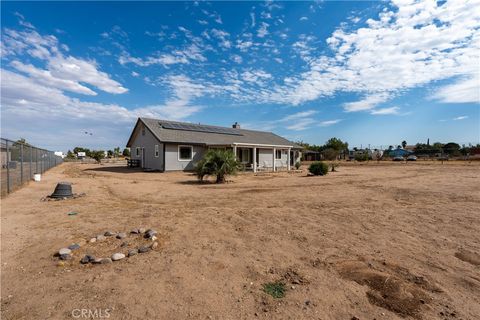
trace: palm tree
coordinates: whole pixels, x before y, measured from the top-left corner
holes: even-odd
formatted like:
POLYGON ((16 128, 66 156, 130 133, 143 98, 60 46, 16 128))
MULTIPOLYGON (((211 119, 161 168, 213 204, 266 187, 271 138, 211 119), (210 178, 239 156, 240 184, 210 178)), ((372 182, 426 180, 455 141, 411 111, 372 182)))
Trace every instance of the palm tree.
POLYGON ((202 181, 205 176, 216 176, 216 183, 224 183, 227 175, 231 175, 236 173, 239 164, 233 152, 224 150, 211 149, 204 155, 203 159, 198 162, 196 166, 196 171, 198 179, 202 181))
POLYGON ((404 140, 405 141, 401 141, 403 142, 401 143, 404 150, 407 145, 407 142, 404 140))

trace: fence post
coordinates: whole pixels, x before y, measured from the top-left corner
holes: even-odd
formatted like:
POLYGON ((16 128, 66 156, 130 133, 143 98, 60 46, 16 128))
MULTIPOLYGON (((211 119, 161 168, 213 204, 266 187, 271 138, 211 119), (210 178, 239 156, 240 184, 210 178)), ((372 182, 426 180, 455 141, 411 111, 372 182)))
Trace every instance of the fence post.
POLYGON ((37 174, 39 173, 38 164, 38 150, 39 149, 35 148, 35 162, 36 166, 35 173, 37 174))
POLYGON ((9 162, 10 157, 9 152, 10 154, 9 145, 9 140, 6 140, 6 152, 7 160, 6 158, 7 170, 7 193, 10 193, 10 175, 9 162))
POLYGON ((31 145, 30 146, 30 150, 29 155, 30 153, 30 159, 29 174, 29 180, 31 180, 33 178, 32 173, 32 160, 33 152, 32 154, 33 149, 31 145))
POLYGON ((24 184, 23 183, 24 173, 23 174, 24 169, 23 171, 24 167, 23 165, 24 159, 23 160, 24 156, 23 149, 23 144, 20 144, 20 157, 21 173, 21 180, 20 178, 21 182, 20 185, 24 184))

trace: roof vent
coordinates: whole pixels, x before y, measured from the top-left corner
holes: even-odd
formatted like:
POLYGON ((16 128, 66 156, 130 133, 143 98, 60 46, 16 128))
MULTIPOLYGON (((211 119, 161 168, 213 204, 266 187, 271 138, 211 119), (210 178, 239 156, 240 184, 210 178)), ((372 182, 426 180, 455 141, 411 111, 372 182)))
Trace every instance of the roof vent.
POLYGON ((239 122, 235 122, 232 126, 232 128, 236 129, 240 129, 240 124, 237 123, 239 122))

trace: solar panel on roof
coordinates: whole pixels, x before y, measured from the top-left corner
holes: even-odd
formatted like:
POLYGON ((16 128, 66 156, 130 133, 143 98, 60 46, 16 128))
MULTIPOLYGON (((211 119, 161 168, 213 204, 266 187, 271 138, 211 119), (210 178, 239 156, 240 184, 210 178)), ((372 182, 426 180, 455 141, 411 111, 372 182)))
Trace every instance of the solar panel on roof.
POLYGON ((238 130, 231 128, 227 128, 207 126, 192 124, 169 123, 160 123, 161 126, 166 129, 170 129, 179 130, 199 132, 214 133, 220 134, 237 135, 242 135, 238 130))

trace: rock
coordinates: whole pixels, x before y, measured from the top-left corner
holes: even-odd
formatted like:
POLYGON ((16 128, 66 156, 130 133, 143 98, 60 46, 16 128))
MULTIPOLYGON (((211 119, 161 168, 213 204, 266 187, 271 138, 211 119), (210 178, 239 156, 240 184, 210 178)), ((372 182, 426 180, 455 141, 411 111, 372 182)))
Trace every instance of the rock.
POLYGON ((60 249, 58 253, 60 256, 63 255, 70 255, 71 253, 71 249, 67 248, 63 248, 61 249, 60 249))
POLYGON ((112 259, 108 258, 103 258, 100 260, 100 264, 107 264, 112 263, 112 259))
POLYGON ((73 250, 79 249, 80 247, 80 245, 76 243, 71 245, 68 247, 68 249, 73 250))
POLYGON ((92 238, 88 241, 91 243, 93 243, 97 241, 97 238, 92 238))
POLYGON ((58 261, 57 266, 60 267, 64 267, 65 265, 66 264, 62 261, 58 261))
POLYGON ((153 241, 156 241, 158 238, 156 236, 152 236, 150 239, 153 241))
POLYGON ((92 263, 95 264, 100 264, 102 260, 102 258, 97 258, 93 260, 92 263))
POLYGON ((123 239, 127 237, 126 233, 118 233, 116 236, 117 239, 123 239))
POLYGON ((124 247, 128 246, 129 243, 125 241, 121 243, 120 247, 124 247))
POLYGON ((138 229, 139 233, 143 233, 147 230, 144 228, 140 228, 138 229))
POLYGON ((145 253, 151 250, 150 249, 150 248, 145 246, 141 246, 138 248, 138 252, 141 253, 145 253))
POLYGON ((71 255, 69 254, 62 254, 59 256, 60 260, 69 260, 71 259, 71 255))
POLYGON ((138 254, 139 250, 138 252, 138 249, 133 249, 128 252, 128 257, 130 257, 138 254))
POLYGON ((104 236, 112 236, 116 234, 110 231, 106 231, 104 234, 104 236))
POLYGON ((99 241, 102 241, 106 239, 107 238, 103 235, 97 235, 96 239, 99 241))
MULTIPOLYGON (((85 255, 80 261, 81 264, 86 264, 90 262, 91 262, 91 256, 87 255, 85 255)), ((95 260, 94 258, 93 260, 95 260)))
POLYGON ((130 233, 135 234, 136 234, 140 233, 139 229, 134 229, 130 231, 130 233))
POLYGON ((125 254, 121 253, 114 253, 111 258, 114 261, 120 260, 125 258, 125 254))
POLYGON ((152 229, 148 229, 145 233, 145 238, 150 238, 156 235, 157 233, 156 231, 152 229))
POLYGON ((154 249, 158 247, 158 242, 153 242, 150 247, 152 248, 150 249, 154 249))

